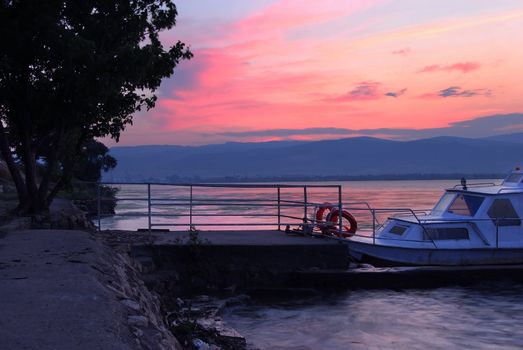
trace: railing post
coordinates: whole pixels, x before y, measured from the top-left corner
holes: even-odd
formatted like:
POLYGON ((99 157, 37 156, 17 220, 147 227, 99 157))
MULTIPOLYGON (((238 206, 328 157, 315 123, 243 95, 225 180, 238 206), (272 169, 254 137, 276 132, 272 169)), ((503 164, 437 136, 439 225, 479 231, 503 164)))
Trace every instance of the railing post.
POLYGON ((499 242, 499 218, 496 218, 496 248, 498 248, 499 242))
POLYGON ((373 223, 372 222, 373 229, 372 227, 373 233, 373 245, 375 245, 375 239, 376 227, 375 210, 375 209, 370 210, 372 211, 372 217, 373 223))
POLYGON ((151 233, 151 196, 151 184, 149 183, 147 184, 148 198, 148 229, 150 235, 151 233))
POLYGON ((98 231, 101 231, 101 191, 100 184, 98 181, 97 186, 97 215, 98 227, 98 231))
POLYGON ((190 214, 190 224, 189 229, 191 229, 193 224, 193 216, 192 218, 193 210, 193 187, 194 186, 190 185, 190 214))
POLYGON ((339 234, 341 238, 342 236, 342 229, 343 231, 342 224, 343 217, 342 206, 342 187, 340 184, 338 187, 338 204, 338 216, 339 234))
POLYGON ((304 215, 303 220, 305 224, 307 220, 307 200, 308 202, 307 193, 307 187, 305 186, 303 187, 304 193, 304 215))
POLYGON ((277 217, 278 223, 278 231, 281 231, 281 197, 280 186, 277 186, 277 202, 278 208, 277 206, 277 211, 278 219, 277 217))

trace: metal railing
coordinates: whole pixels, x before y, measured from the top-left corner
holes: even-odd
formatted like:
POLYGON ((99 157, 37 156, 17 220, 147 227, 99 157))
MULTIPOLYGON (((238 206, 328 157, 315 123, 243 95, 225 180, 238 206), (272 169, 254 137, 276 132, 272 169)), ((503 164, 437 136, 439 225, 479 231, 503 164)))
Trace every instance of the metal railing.
POLYGON ((465 187, 467 188, 482 187, 492 187, 497 186, 497 184, 492 182, 477 182, 475 183, 466 183, 465 185, 461 184, 457 184, 453 186, 453 189, 457 189, 465 187))
MULTIPOLYGON (((357 217, 359 222, 358 225, 360 233, 356 232, 355 236, 366 237, 371 237, 374 245, 376 242, 376 234, 383 226, 385 221, 390 218, 403 219, 413 218, 417 224, 419 224, 429 238, 430 234, 426 230, 419 215, 426 215, 429 210, 416 210, 409 208, 375 208, 366 202, 354 202, 352 203, 344 203, 343 206, 346 210, 352 213, 357 217), (353 205, 364 205, 358 207, 353 205)), ((432 241, 434 245, 436 244, 432 241)))
MULTIPOLYGON (((356 236, 372 237, 372 243, 376 244, 376 234, 389 218, 402 220, 419 225, 428 239, 418 240, 437 247, 436 241, 431 237, 430 228, 436 224, 468 224, 487 246, 494 242, 488 242, 478 225, 488 221, 493 222, 496 230, 495 247, 499 247, 499 231, 507 220, 521 220, 517 218, 481 218, 441 219, 426 217, 430 210, 415 210, 408 208, 374 208, 367 202, 343 202, 342 185, 244 184, 177 184, 155 183, 96 183, 96 218, 98 229, 102 229, 104 220, 110 217, 139 218, 145 219, 145 230, 150 231, 168 228, 184 228, 217 227, 221 228, 270 227, 280 230, 284 227, 291 226, 332 233, 334 237, 342 235, 344 228, 343 215, 338 215, 338 223, 316 219, 316 212, 319 207, 326 205, 326 201, 337 197, 338 201, 330 204, 331 210, 348 211, 358 219, 358 229, 356 236), (101 206, 104 201, 115 200, 111 197, 104 197, 101 189, 108 186, 120 188, 120 193, 115 197, 120 206, 124 203, 134 203, 135 207, 125 211, 117 209, 115 214, 104 213, 101 206), (135 187, 140 190, 122 191, 124 187, 135 187), (314 190, 321 191, 321 197, 314 190)), ((394 239, 379 236, 380 239, 394 239)))
MULTIPOLYGON (((125 217, 146 219, 146 230, 150 232, 157 229, 176 228, 225 227, 229 229, 236 227, 273 227, 280 230, 284 227, 311 223, 321 225, 313 216, 317 207, 324 203, 318 200, 317 190, 331 197, 336 196, 339 202, 332 204, 342 212, 342 185, 304 185, 282 184, 187 184, 165 183, 123 183, 107 182, 97 184, 97 212, 96 219, 98 230, 102 229, 105 220, 125 217), (115 213, 104 213, 101 203, 116 199, 118 206, 115 213), (114 187, 120 189, 115 198, 104 197, 100 189, 104 187, 114 187), (132 207, 122 210, 126 203, 132 207)), ((340 214, 337 230, 342 231, 342 218, 340 214)))

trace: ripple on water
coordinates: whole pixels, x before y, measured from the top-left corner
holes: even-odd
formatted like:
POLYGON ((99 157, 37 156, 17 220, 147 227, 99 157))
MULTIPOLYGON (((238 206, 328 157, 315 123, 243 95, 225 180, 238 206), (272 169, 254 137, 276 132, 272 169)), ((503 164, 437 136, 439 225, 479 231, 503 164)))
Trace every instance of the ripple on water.
POLYGON ((256 346, 262 349, 366 349, 370 348, 391 349, 435 349, 467 348, 482 349, 519 349, 523 347, 523 286, 517 283, 495 283, 473 287, 457 287, 428 290, 407 290, 403 291, 371 290, 350 291, 345 294, 304 301, 259 302, 235 307, 225 311, 224 319, 256 346))

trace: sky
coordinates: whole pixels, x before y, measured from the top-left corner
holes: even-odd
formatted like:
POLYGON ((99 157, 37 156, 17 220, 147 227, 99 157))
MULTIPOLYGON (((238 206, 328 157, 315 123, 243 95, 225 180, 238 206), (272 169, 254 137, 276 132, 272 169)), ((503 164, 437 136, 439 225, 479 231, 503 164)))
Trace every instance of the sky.
POLYGON ((119 145, 165 144, 196 145, 233 141, 312 140, 358 136, 370 136, 394 139, 408 139, 444 135, 475 137, 523 131, 523 110, 523 0, 328 0, 317 1, 295 0, 185 0, 176 2, 179 14, 177 26, 161 35, 163 44, 170 45, 180 40, 189 45, 194 54, 193 60, 181 62, 172 77, 165 79, 157 92, 158 100, 155 109, 134 115, 134 123, 122 134, 119 145))

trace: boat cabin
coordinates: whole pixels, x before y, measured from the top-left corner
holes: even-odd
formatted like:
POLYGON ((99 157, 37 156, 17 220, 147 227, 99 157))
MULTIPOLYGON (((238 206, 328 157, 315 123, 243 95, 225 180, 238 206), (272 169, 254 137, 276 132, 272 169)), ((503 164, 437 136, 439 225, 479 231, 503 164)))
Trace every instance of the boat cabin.
POLYGON ((386 245, 431 245, 438 248, 483 248, 487 247, 504 248, 523 247, 523 171, 517 167, 500 185, 488 184, 468 184, 463 179, 461 184, 445 191, 443 195, 431 211, 423 215, 417 215, 412 211, 412 215, 391 217, 376 234, 375 239, 386 245))

